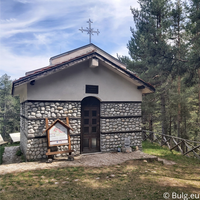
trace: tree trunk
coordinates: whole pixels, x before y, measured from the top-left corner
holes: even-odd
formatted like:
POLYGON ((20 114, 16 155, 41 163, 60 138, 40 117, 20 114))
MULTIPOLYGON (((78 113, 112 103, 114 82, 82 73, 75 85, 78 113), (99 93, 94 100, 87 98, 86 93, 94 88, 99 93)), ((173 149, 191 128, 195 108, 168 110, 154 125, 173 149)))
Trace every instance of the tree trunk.
MULTIPOLYGON (((198 79, 199 77, 198 86, 198 90, 199 104, 199 115, 197 116, 200 116, 200 69, 198 69, 198 79)), ((200 121, 200 120, 199 119, 199 121, 200 121)))
MULTIPOLYGON (((200 69, 198 69, 198 80, 199 78, 198 83, 198 102, 199 100, 198 104, 199 103, 198 107, 199 107, 198 111, 197 124, 199 128, 200 126, 200 69)), ((196 138, 198 134, 198 130, 196 130, 195 132, 195 136, 196 138)))
POLYGON ((164 92, 162 92, 161 95, 161 110, 162 118, 161 116, 162 120, 162 134, 166 134, 167 132, 166 117, 165 101, 165 99, 164 92))
POLYGON ((170 113, 169 126, 169 135, 171 135, 171 121, 172 123, 171 119, 171 115, 170 113))
POLYGON ((150 114, 149 117, 149 131, 153 131, 153 127, 152 114, 150 114))
MULTIPOLYGON (((178 102, 178 109, 177 124, 177 136, 180 137, 181 137, 181 131, 180 127, 181 119, 181 107, 180 100, 178 102)), ((181 92, 181 79, 179 75, 178 78, 178 93, 180 99, 181 92)))
MULTIPOLYGON (((153 127, 152 114, 150 114, 149 117, 149 131, 152 131, 153 132, 153 127)), ((152 142, 153 140, 153 133, 152 133, 150 132, 151 137, 150 135, 150 138, 152 142)))

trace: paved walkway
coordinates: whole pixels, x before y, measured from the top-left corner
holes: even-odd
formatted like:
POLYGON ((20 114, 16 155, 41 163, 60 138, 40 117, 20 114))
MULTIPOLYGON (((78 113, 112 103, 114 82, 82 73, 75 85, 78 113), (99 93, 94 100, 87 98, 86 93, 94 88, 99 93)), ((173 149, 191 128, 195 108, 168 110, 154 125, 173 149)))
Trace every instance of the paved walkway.
POLYGON ((152 161, 153 160, 157 160, 156 156, 149 155, 144 153, 140 151, 135 151, 131 153, 102 153, 87 155, 82 155, 77 157, 76 156, 74 161, 66 161, 66 159, 62 158, 59 159, 61 160, 55 160, 51 163, 46 163, 45 161, 33 162, 16 163, 12 164, 4 164, 0 165, 0 175, 3 175, 9 173, 14 173, 33 170, 47 169, 52 168, 59 168, 71 166, 99 167, 104 166, 120 164, 128 160, 136 160, 140 159, 152 161))

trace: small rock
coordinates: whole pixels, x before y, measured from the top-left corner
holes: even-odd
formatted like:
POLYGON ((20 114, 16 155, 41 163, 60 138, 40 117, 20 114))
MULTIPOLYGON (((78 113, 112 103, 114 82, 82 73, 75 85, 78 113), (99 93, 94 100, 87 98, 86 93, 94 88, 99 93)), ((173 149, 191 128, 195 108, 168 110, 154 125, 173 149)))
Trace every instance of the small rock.
POLYGON ((142 161, 147 163, 147 160, 144 160, 142 161))
POLYGON ((116 176, 113 174, 111 174, 110 177, 113 178, 116 176))
POLYGON ((72 105, 69 105, 69 109, 73 108, 72 107, 72 105))
POLYGON ((59 182, 55 182, 55 184, 59 184, 59 182))
POLYGON ((63 181, 62 184, 69 183, 68 181, 63 181))
POLYGON ((47 162, 48 163, 52 163, 53 160, 52 159, 48 159, 47 162))
POLYGON ((78 179, 73 180, 76 181, 76 182, 80 180, 78 179))
POLYGON ((39 118, 43 116, 40 114, 36 114, 36 118, 37 116, 39 118))
POLYGON ((96 180, 97 178, 97 180, 101 178, 97 177, 96 180))
POLYGON ((74 161, 74 156, 70 155, 69 154, 67 161, 74 161))
POLYGON ((54 113, 52 113, 52 117, 56 118, 54 117, 56 117, 56 114, 54 113))

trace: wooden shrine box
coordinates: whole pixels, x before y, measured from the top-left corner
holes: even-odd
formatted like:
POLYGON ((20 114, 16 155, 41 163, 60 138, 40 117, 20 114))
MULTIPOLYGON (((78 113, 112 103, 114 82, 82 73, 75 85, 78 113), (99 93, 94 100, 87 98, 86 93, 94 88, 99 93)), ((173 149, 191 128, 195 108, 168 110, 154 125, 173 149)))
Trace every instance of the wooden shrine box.
POLYGON ((45 130, 47 134, 47 144, 48 150, 46 154, 48 156, 52 155, 65 153, 69 153, 70 156, 72 151, 73 153, 73 150, 71 150, 70 131, 70 130, 74 130, 69 126, 69 121, 67 117, 66 120, 66 124, 60 120, 58 119, 54 121, 52 125, 48 127, 48 118, 46 118, 46 127, 47 129, 45 130), (65 146, 63 145, 68 145, 68 150, 62 151, 57 151, 51 152, 51 147, 60 146, 65 146))

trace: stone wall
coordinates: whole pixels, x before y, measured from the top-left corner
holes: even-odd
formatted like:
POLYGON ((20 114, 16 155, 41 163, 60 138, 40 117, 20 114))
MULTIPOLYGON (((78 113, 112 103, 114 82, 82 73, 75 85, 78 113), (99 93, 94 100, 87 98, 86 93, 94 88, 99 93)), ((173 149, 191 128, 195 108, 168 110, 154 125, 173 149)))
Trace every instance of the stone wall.
POLYGON ((108 133, 106 132, 111 132, 128 131, 132 131, 132 130, 136 131, 141 130, 141 125, 140 127, 141 121, 141 117, 137 117, 133 116, 133 117, 113 118, 107 118, 101 119, 101 132, 108 133))
MULTIPOLYGON (((48 118, 48 124, 50 125, 58 118, 65 122, 66 122, 66 117, 69 117, 69 121, 70 125, 73 129, 73 131, 70 131, 71 135, 71 146, 75 153, 76 154, 80 154, 80 143, 81 113, 81 102, 25 102, 21 104, 21 121, 20 125, 21 139, 20 145, 21 149, 26 157, 27 160, 35 160, 43 158, 46 158, 47 146, 47 140, 45 131, 46 127, 45 118, 48 118)), ((59 150, 65 150, 69 146, 62 146, 57 148, 59 150)))
POLYGON ((26 133, 27 133, 26 127, 28 126, 25 126, 26 122, 25 118, 21 117, 20 118, 20 148, 24 155, 26 155, 27 149, 27 139, 28 141, 27 137, 26 133))
POLYGON ((25 155, 26 155, 27 149, 27 139, 28 141, 27 136, 28 131, 27 120, 25 118, 25 103, 23 103, 22 105, 21 103, 20 110, 20 147, 22 151, 24 154, 25 155))
POLYGON ((118 146, 124 146, 124 140, 129 137, 131 142, 131 146, 138 146, 140 150, 141 148, 142 150, 142 144, 141 146, 142 141, 141 122, 141 102, 119 103, 108 103, 104 102, 106 103, 101 103, 101 151, 103 152, 112 151, 116 151, 118 146))
POLYGON ((101 117, 116 116, 141 116, 141 102, 136 103, 138 102, 122 103, 123 102, 117 103, 108 103, 105 102, 101 103, 101 117))
POLYGON ((46 155, 45 155, 47 151, 47 139, 45 138, 36 138, 32 139, 28 139, 27 141, 27 145, 26 158, 28 160, 35 160, 43 158, 46 158, 46 155))
POLYGON ((142 138, 142 132, 135 132, 131 133, 123 133, 105 134, 101 134, 101 150, 102 152, 117 151, 117 147, 123 147, 124 145, 125 138, 130 138, 130 142, 131 142, 130 146, 138 146, 141 151, 142 147, 142 144, 141 146, 142 138))
MULTIPOLYGON (((71 132, 71 146, 74 151, 74 154, 80 154, 81 114, 81 102, 40 102, 32 101, 30 102, 25 102, 21 104, 21 121, 20 123, 21 141, 20 145, 23 152, 27 159, 28 160, 35 160, 43 158, 46 158, 47 145, 45 118, 49 118, 48 119, 49 126, 58 118, 65 122, 68 116, 70 125, 73 129, 73 132, 71 132)), ((131 142, 131 146, 137 146, 141 149, 142 134, 141 129, 141 102, 130 102, 126 103, 108 102, 100 102, 100 150, 103 152, 116 151, 118 146, 123 146, 125 138, 129 137, 131 142)), ((58 147, 58 151, 66 150, 69 146, 62 146, 58 147)), ((61 154, 64 156, 66 154, 61 154)))
POLYGON ((81 103, 79 102, 27 102, 25 108, 26 106, 27 113, 27 117, 32 118, 30 119, 43 118, 47 118, 45 117, 52 118, 73 117, 81 117, 81 103))

